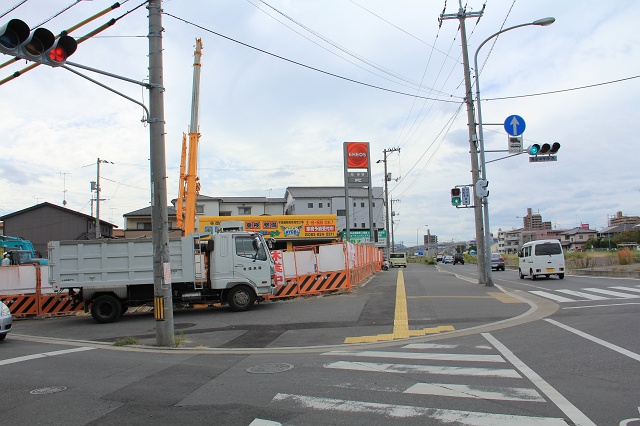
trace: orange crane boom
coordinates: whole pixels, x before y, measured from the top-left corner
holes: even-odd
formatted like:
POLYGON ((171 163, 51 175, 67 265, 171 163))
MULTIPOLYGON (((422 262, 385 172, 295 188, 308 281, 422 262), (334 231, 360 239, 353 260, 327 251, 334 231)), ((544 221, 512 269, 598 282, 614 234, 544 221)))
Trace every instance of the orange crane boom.
POLYGON ((199 114, 200 79, 202 48, 202 41, 199 37, 196 41, 194 56, 193 87, 192 96, 191 119, 189 132, 188 155, 188 165, 186 174, 184 173, 187 156, 186 138, 183 134, 182 155, 181 159, 179 195, 176 205, 176 214, 178 225, 183 230, 183 235, 187 235, 196 231, 195 226, 197 196, 200 188, 199 179, 197 175, 198 146, 200 137, 198 120, 199 114))

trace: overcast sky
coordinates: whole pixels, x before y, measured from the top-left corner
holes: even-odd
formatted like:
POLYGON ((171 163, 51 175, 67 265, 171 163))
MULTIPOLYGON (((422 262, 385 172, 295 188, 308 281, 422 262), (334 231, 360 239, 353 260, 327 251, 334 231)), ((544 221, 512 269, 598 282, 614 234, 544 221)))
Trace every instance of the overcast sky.
MULTIPOLYGON (((428 229, 443 241, 475 238, 473 209, 456 209, 450 205, 450 188, 472 182, 458 20, 438 21, 445 1, 321 0, 164 0, 163 35, 168 199, 177 197, 182 134, 189 131, 195 38, 203 38, 201 85, 199 174, 203 196, 283 196, 287 186, 343 186, 342 144, 346 141, 370 141, 374 186, 383 186, 383 166, 374 162, 383 158, 383 149, 400 147, 400 153, 389 154, 390 189, 396 213, 396 241, 411 245, 428 229)), ((481 42, 500 29, 551 16, 557 21, 548 27, 530 26, 509 31, 483 47, 479 54, 482 106, 486 151, 507 150, 507 134, 501 124, 512 113, 526 119, 525 144, 561 142, 558 162, 530 163, 526 154, 488 163, 491 232, 519 227, 528 207, 558 228, 570 228, 585 223, 600 231, 615 212, 640 216, 640 192, 638 142, 640 76, 640 33, 636 31, 640 2, 634 1, 488 0, 482 19, 466 19, 470 59, 481 42)), ((101 165, 101 218, 123 227, 123 214, 149 205, 149 135, 141 107, 69 72, 42 66, 0 86, 0 216, 46 201, 91 214, 90 181, 96 181, 96 159, 111 161, 101 165)), ((79 45, 71 61, 143 82, 148 77, 148 14, 144 6, 126 15, 143 1, 128 0, 121 7, 70 34, 78 38, 111 19, 125 15, 109 29, 79 45)), ((115 0, 5 0, 0 7, 0 24, 17 17, 33 27, 53 17, 45 26, 57 34, 111 5, 115 0)), ((149 96, 141 86, 82 71, 147 105, 149 96)), ((26 66, 24 60, 0 69, 1 79, 26 66)), ((468 0, 467 11, 481 11, 483 0, 468 0)), ((445 13, 456 14, 459 2, 448 0, 445 13)), ((487 152, 487 162, 507 156, 506 152, 487 152)))

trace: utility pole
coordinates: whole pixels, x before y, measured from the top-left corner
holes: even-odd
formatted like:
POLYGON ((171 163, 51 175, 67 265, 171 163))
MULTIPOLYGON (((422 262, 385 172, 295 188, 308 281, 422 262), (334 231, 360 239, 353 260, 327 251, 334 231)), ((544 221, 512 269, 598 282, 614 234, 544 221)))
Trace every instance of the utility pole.
POLYGON ((395 215, 395 213, 393 209, 393 203, 396 202, 400 202, 400 200, 399 199, 395 200, 392 199, 391 202, 391 232, 392 248, 394 252, 395 250, 394 230, 394 223, 393 218, 395 215))
POLYGON ((479 198, 477 198, 475 191, 476 184, 479 178, 478 141, 476 130, 474 103, 472 92, 465 21, 466 17, 475 18, 480 18, 483 14, 483 10, 479 12, 466 12, 462 5, 462 0, 459 0, 459 10, 457 14, 441 14, 439 19, 441 24, 443 20, 452 19, 458 19, 459 21, 462 46, 462 52, 464 72, 464 78, 466 91, 465 98, 465 102, 467 106, 468 124, 471 163, 472 183, 474 194, 474 207, 477 253, 479 283, 486 285, 487 281, 486 265, 485 256, 491 255, 485 252, 485 245, 483 211, 483 205, 479 198))
POLYGON ((384 158, 382 161, 384 164, 384 178, 385 186, 384 184, 385 196, 385 228, 387 233, 386 238, 386 253, 387 259, 389 259, 390 251, 390 239, 391 235, 390 226, 390 216, 388 192, 388 183, 391 179, 391 178, 387 171, 387 153, 394 152, 400 152, 400 148, 396 146, 396 148, 383 149, 384 158))
POLYGON ((149 106, 151 177, 152 242, 153 246, 154 282, 154 314, 156 322, 156 336, 158 346, 174 346, 175 342, 171 285, 170 255, 168 241, 168 223, 165 146, 164 91, 163 79, 162 10, 162 0, 150 0, 147 8, 149 12, 149 106))
POLYGON ((95 236, 96 240, 101 238, 100 220, 100 200, 101 202, 100 195, 100 163, 109 163, 114 164, 106 160, 101 160, 99 157, 97 160, 97 176, 95 185, 96 195, 96 215, 95 236))

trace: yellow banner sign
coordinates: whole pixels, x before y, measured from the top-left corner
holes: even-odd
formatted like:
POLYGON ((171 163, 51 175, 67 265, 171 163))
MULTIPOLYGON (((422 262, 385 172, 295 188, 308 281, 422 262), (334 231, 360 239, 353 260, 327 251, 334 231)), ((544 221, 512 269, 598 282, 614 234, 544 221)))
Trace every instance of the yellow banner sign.
POLYGON ((317 215, 276 215, 254 216, 199 216, 199 232, 216 233, 221 221, 241 221, 246 232, 259 232, 266 236, 276 239, 322 239, 337 238, 338 234, 337 225, 337 216, 330 214, 321 214, 317 215))

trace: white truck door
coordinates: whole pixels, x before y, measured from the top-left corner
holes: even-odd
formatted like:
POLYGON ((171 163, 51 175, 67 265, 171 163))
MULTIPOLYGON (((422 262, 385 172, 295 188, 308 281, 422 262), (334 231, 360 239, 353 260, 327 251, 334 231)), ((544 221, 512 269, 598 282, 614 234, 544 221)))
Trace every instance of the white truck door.
POLYGON ((266 252, 264 246, 259 246, 257 250, 254 244, 254 237, 249 235, 238 235, 234 237, 234 278, 252 282, 258 287, 264 285, 263 281, 269 281, 270 275, 270 263, 266 252))

